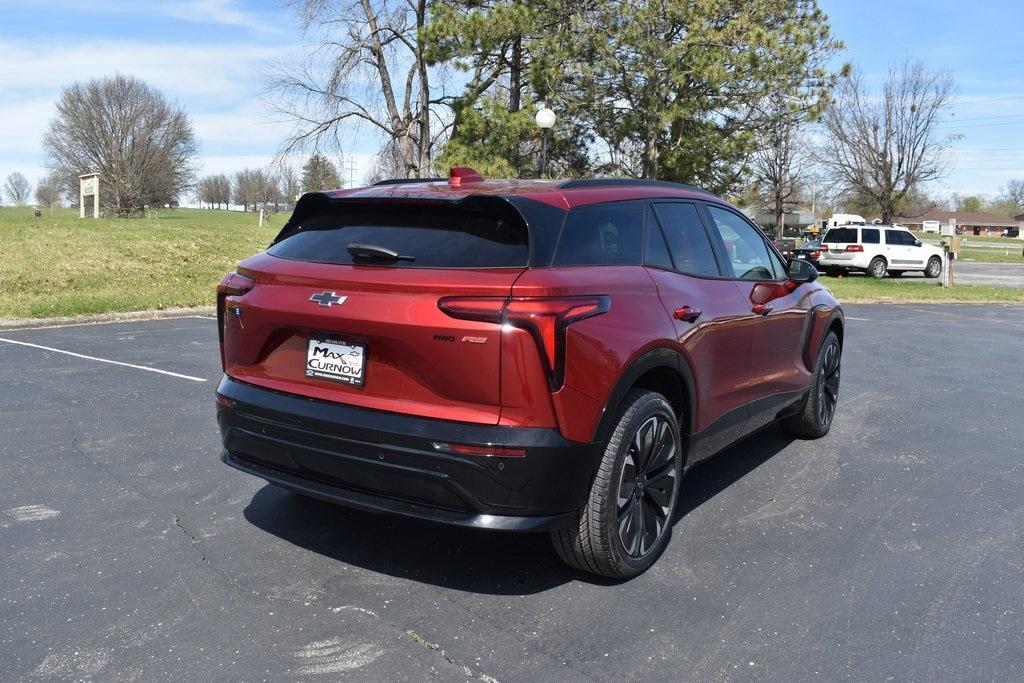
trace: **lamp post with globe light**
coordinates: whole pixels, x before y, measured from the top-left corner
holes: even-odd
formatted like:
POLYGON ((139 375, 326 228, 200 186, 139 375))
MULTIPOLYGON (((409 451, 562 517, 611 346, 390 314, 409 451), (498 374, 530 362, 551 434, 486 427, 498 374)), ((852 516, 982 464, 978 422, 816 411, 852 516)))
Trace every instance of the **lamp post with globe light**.
POLYGON ((538 127, 542 129, 542 139, 540 169, 540 176, 543 177, 547 174, 547 143, 548 131, 554 126, 556 119, 556 114, 546 105, 538 110, 535 116, 535 121, 538 127))

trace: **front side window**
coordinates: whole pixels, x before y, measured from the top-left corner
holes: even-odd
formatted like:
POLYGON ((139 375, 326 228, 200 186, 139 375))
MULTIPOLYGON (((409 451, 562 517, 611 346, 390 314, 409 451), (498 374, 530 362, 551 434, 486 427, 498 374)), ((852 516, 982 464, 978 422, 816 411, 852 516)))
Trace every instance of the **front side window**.
POLYGON ((744 280, 775 280, 782 278, 782 267, 771 255, 764 240, 756 229, 736 214, 709 204, 708 208, 714 225, 721 236, 733 277, 744 280))
POLYGON ((684 273, 700 276, 716 277, 720 275, 712 247, 696 206, 690 203, 665 202, 655 204, 655 210, 666 236, 676 269, 684 273))
POLYGON ((642 218, 643 204, 638 202, 624 202, 620 203, 587 205, 572 209, 566 218, 552 263, 556 266, 573 265, 622 265, 642 263, 642 218))

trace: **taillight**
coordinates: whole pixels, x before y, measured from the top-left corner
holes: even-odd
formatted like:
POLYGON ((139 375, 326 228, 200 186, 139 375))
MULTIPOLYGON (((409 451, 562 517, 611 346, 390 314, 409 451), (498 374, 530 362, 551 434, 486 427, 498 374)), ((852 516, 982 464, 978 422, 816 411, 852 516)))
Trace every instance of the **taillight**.
POLYGON ((438 301, 438 308, 448 315, 456 318, 514 326, 528 331, 533 337, 543 358, 548 374, 549 383, 553 391, 561 387, 564 377, 565 332, 570 324, 607 312, 610 308, 610 297, 603 295, 558 297, 517 297, 507 298, 485 297, 446 297, 438 301))
POLYGON ((232 296, 245 294, 255 286, 255 280, 249 277, 240 274, 236 272, 230 272, 222 278, 218 286, 218 294, 226 296, 232 296))
POLYGON ((439 451, 462 455, 467 455, 479 457, 525 457, 527 453, 526 449, 502 446, 490 445, 451 444, 446 443, 434 442, 433 447, 439 451))
POLYGON ((821 251, 813 251, 809 253, 809 258, 812 260, 817 260, 819 259, 821 255, 821 251))
POLYGON ((222 278, 217 288, 216 302, 219 338, 222 362, 222 367, 226 369, 225 358, 223 344, 224 340, 225 310, 225 299, 229 296, 240 296, 255 288, 255 280, 251 278, 236 272, 230 272, 222 278))
POLYGON ((845 252, 863 252, 864 250, 863 245, 857 244, 851 244, 846 247, 845 252))

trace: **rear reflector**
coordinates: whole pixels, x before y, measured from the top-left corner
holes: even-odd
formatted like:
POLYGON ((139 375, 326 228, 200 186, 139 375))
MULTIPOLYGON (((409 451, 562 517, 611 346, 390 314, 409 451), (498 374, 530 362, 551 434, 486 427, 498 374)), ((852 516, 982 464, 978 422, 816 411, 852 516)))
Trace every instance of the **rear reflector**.
POLYGON ((228 407, 229 408, 235 406, 235 401, 220 394, 215 392, 215 399, 218 404, 224 407, 228 407))
POLYGON ((432 445, 436 450, 461 455, 466 455, 480 457, 526 457, 526 449, 487 445, 485 446, 462 444, 453 444, 434 442, 432 445))

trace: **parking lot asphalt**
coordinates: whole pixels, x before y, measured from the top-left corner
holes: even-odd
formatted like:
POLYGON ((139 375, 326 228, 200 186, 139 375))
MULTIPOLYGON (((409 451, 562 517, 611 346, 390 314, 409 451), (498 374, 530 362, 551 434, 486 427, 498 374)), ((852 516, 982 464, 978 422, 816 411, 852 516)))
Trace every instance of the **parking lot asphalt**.
POLYGON ((212 391, 219 376, 215 321, 192 318, 2 332, 0 349, 0 681, 32 678, 149 680, 162 679, 557 680, 808 680, 813 679, 1022 680, 1024 673, 1024 440, 1021 435, 1024 307, 985 305, 850 305, 840 405, 831 433, 819 442, 792 441, 774 426, 744 441, 687 475, 671 545, 652 571, 624 584, 596 580, 563 567, 543 535, 508 535, 452 528, 357 512, 293 495, 221 465, 212 391))
MULTIPOLYGON (((987 263, 962 260, 954 263, 953 275, 955 284, 972 285, 986 285, 1013 288, 1024 288, 1024 263, 1017 264, 1009 263, 987 263)), ((923 273, 917 272, 907 272, 897 279, 891 279, 895 282, 918 281, 925 279, 923 273)), ((937 280, 928 280, 933 283, 937 280)))

